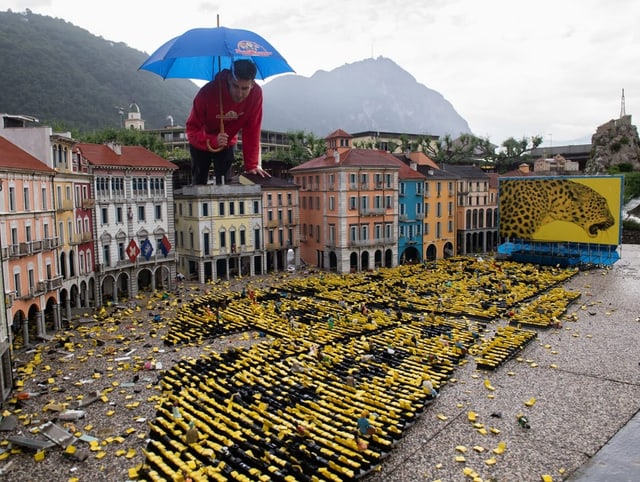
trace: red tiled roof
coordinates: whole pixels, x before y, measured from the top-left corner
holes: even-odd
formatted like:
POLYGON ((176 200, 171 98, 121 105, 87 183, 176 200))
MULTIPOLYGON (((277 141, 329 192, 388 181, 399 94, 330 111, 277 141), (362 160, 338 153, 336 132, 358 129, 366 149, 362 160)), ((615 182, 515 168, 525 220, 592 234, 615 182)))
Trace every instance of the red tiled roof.
POLYGON ((143 147, 139 146, 121 146, 121 154, 117 153, 107 145, 102 144, 78 143, 77 148, 85 159, 92 165, 99 166, 133 167, 150 168, 178 169, 178 166, 143 147))
POLYGON ((12 169, 34 171, 41 171, 44 173, 55 173, 55 170, 46 165, 46 164, 9 141, 0 135, 0 168, 5 169, 12 169))
POLYGON ((396 159, 393 155, 385 151, 368 149, 340 149, 339 160, 338 163, 332 153, 313 159, 291 169, 292 172, 305 170, 328 169, 339 167, 394 167, 399 168, 404 164, 396 159))
POLYGON ((337 130, 328 135, 325 139, 342 138, 352 138, 353 136, 341 129, 337 129, 337 130))
POLYGON ((425 179, 426 177, 420 172, 411 168, 401 161, 397 160, 400 166, 399 174, 398 175, 400 180, 407 179, 425 179))

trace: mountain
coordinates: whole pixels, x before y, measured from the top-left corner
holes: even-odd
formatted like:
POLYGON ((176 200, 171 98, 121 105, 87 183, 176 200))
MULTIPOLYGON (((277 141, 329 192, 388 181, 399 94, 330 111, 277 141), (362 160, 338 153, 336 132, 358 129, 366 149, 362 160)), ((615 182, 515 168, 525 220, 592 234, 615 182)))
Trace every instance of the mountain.
POLYGON ((178 79, 164 80, 152 73, 137 69, 149 56, 124 44, 103 39, 65 21, 32 13, 28 10, 24 13, 0 12, 0 113, 20 114, 34 116, 43 124, 62 126, 67 129, 87 131, 109 127, 116 128, 123 124, 119 110, 126 112, 133 101, 140 106, 146 128, 161 128, 168 124, 167 116, 171 115, 177 124, 184 125, 194 96, 198 88, 192 81, 178 79))
MULTIPOLYGON (((130 48, 124 43, 104 39, 61 19, 35 14, 27 9, 25 13, 0 12, 0 113, 29 115, 38 118, 42 124, 84 132, 122 125, 122 114, 126 115, 129 105, 134 102, 139 106, 146 128, 161 128, 169 124, 169 116, 179 125, 184 125, 198 86, 189 80, 177 79, 164 80, 151 72, 137 70, 149 54, 130 48)), ((309 78, 296 75, 287 75, 272 79, 264 84, 264 128, 277 131, 303 130, 323 137, 339 128, 352 132, 372 130, 436 135, 470 133, 469 125, 441 94, 418 83, 415 78, 389 59, 380 57, 344 65, 331 71, 318 71, 309 78)))
POLYGON ((302 130, 313 132, 317 136, 323 137, 340 127, 348 132, 377 131, 440 135, 449 134, 455 137, 463 133, 471 133, 468 124, 441 94, 417 82, 415 78, 388 58, 380 57, 344 65, 331 71, 318 71, 309 78, 295 75, 288 75, 275 78, 264 85, 264 128, 277 131, 302 130))

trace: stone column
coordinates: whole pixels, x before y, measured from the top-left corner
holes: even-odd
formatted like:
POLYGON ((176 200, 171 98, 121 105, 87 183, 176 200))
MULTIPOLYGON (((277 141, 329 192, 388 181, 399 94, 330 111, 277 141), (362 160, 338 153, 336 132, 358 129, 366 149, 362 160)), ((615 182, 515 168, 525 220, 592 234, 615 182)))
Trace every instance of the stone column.
POLYGON ((62 329, 61 315, 60 312, 60 305, 57 303, 52 306, 53 311, 54 325, 56 331, 58 331, 62 329))

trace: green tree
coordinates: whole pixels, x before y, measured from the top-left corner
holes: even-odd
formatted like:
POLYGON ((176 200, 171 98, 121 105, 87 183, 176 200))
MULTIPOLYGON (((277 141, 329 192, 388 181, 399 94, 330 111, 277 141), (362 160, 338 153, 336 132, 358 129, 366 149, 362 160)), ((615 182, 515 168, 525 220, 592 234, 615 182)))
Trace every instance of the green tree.
POLYGON ((493 159, 494 153, 494 147, 488 139, 482 138, 469 134, 463 134, 454 140, 449 134, 434 140, 428 137, 419 139, 414 146, 416 150, 420 150, 440 165, 445 164, 474 164, 483 163, 493 159))
POLYGON ((313 133, 302 131, 292 131, 287 133, 287 137, 289 142, 289 150, 284 156, 283 160, 294 166, 301 164, 311 159, 321 156, 326 153, 326 142, 321 138, 316 137, 313 133))
POLYGON ((502 149, 495 157, 496 170, 500 172, 505 172, 509 170, 517 168, 520 164, 531 160, 531 151, 539 146, 543 141, 542 136, 533 136, 530 138, 524 138, 517 140, 512 137, 509 138, 502 143, 502 149))
POLYGON ((155 153, 164 158, 168 158, 168 153, 166 148, 159 135, 155 133, 147 132, 135 129, 127 129, 105 128, 107 129, 98 130, 85 134, 79 135, 78 139, 84 142, 99 144, 103 144, 109 142, 116 142, 123 145, 130 146, 141 146, 155 153))

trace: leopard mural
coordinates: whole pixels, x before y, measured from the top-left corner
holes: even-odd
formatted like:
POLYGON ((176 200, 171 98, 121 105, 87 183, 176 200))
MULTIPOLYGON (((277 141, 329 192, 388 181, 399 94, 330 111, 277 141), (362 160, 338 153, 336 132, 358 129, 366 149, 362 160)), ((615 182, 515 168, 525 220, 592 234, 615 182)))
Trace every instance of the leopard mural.
POLYGON ((564 221, 573 223, 581 227, 589 237, 596 237, 600 231, 605 231, 614 225, 615 221, 611 213, 606 200, 601 194, 588 186, 568 179, 536 179, 520 180, 512 179, 500 181, 499 203, 500 215, 500 235, 504 238, 532 239, 537 230, 541 227, 554 221, 564 221))

